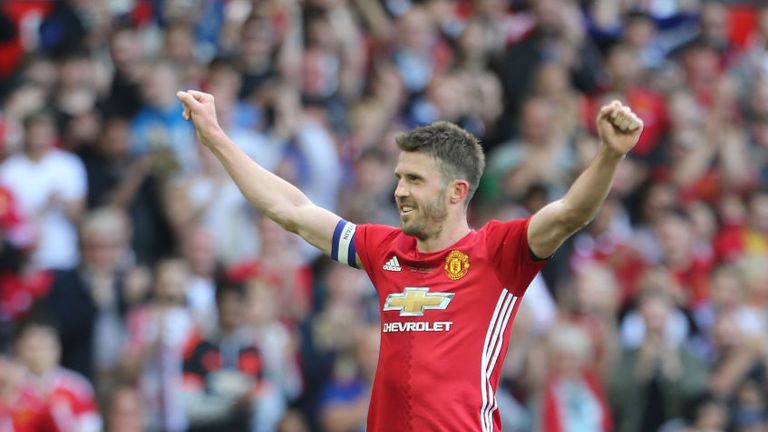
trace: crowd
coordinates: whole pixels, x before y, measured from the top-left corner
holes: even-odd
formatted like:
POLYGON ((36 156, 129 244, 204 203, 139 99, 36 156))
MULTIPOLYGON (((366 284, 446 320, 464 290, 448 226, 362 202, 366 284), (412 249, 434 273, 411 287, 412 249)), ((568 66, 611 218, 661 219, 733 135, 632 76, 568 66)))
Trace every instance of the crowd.
POLYGON ((236 144, 266 168, 297 184, 313 201, 356 223, 400 224, 393 197, 396 132, 445 118, 481 137, 489 165, 470 211, 471 224, 526 216, 562 194, 594 154, 597 143, 594 121, 597 108, 612 98, 627 102, 646 124, 639 145, 621 164, 611 195, 596 219, 562 248, 530 286, 513 328, 497 399, 506 431, 768 432, 768 7, 758 2, 695 0, 61 0, 0 2, 0 431, 283 431, 363 431, 378 351, 378 301, 365 273, 337 265, 254 211, 212 155, 199 145, 175 95, 178 89, 200 89, 215 95, 220 123, 236 144))

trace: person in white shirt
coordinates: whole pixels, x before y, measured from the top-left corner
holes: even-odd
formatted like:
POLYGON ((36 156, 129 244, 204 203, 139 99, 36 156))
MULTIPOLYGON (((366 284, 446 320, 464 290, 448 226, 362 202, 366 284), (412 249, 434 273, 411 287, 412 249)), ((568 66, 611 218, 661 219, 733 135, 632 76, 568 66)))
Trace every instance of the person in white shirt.
POLYGON ((37 228, 37 242, 32 258, 32 264, 39 268, 62 269, 71 269, 79 263, 77 224, 83 212, 87 188, 86 172, 80 159, 72 153, 55 148, 57 133, 54 119, 48 112, 37 112, 24 119, 24 145, 23 152, 9 156, 0 166, 0 183, 8 188, 18 199, 21 210, 25 215, 35 221, 37 228))

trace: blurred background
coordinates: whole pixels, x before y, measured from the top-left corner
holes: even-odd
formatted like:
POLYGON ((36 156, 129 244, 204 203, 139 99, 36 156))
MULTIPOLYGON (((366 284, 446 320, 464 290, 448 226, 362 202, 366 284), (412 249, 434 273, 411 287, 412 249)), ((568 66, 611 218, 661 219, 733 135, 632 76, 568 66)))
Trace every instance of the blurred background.
POLYGON ((439 119, 454 121, 482 139, 489 165, 468 215, 475 228, 492 219, 524 217, 561 196, 596 151, 594 119, 600 105, 615 98, 627 102, 646 124, 638 147, 621 163, 611 195, 595 220, 561 249, 532 284, 515 323, 497 399, 506 431, 690 431, 764 432, 768 430, 768 9, 764 2, 688 0, 86 0, 39 1, 0 1, 0 431, 283 431, 363 431, 378 349, 378 302, 366 274, 335 264, 254 211, 209 152, 199 146, 174 92, 197 88, 215 95, 221 126, 253 159, 302 188, 313 201, 356 223, 399 224, 393 200, 395 133, 439 119))

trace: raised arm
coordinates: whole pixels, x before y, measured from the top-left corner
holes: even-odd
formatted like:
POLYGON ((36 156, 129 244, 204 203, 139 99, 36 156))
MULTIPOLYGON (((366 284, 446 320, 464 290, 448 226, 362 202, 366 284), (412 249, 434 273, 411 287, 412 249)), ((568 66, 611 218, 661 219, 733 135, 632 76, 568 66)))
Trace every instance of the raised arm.
POLYGON ((356 255, 348 261, 346 253, 338 253, 339 248, 338 239, 345 236, 340 231, 335 237, 334 233, 343 229, 350 230, 354 227, 350 224, 346 227, 339 224, 341 218, 333 213, 313 204, 306 195, 293 185, 265 169, 252 160, 237 146, 231 141, 218 124, 213 95, 192 90, 185 92, 181 91, 176 94, 184 105, 184 118, 193 121, 199 140, 217 157, 244 195, 257 210, 287 230, 297 234, 326 254, 346 264, 361 266, 356 255), (337 246, 333 245, 334 237, 337 239, 337 246))
POLYGON ((624 157, 636 144, 643 128, 643 122, 627 107, 616 100, 602 107, 596 119, 600 143, 598 153, 588 167, 577 179, 563 198, 547 205, 533 216, 528 226, 527 237, 532 252, 538 257, 545 258, 551 256, 566 239, 590 222, 602 205, 610 189, 617 166, 624 157))

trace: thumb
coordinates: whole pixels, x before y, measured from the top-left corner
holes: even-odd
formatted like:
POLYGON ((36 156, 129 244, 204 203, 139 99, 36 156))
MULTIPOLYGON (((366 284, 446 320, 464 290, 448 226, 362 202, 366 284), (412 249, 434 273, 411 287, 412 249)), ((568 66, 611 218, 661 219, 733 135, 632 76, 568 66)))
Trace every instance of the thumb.
POLYGON ((177 98, 186 106, 192 108, 190 107, 195 107, 200 104, 190 92, 178 91, 176 94, 177 98))
POLYGON ((179 91, 176 94, 177 98, 182 102, 184 108, 182 116, 186 120, 190 120, 190 115, 192 110, 198 107, 200 104, 189 92, 179 91))

